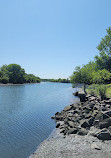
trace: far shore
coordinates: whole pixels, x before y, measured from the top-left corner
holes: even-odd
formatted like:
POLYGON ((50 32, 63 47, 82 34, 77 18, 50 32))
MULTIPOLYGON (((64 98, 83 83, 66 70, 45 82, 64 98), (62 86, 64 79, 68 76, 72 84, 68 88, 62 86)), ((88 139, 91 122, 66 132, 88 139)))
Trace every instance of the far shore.
POLYGON ((17 84, 10 83, 4 84, 0 83, 0 86, 17 86, 30 84, 40 84, 38 83, 29 83, 17 84))
MULTIPOLYGON (((23 83, 23 84, 14 84, 14 83, 7 83, 7 84, 0 83, 0 86, 21 86, 21 85, 27 85, 27 84, 39 84, 39 83, 23 83)), ((50 81, 46 81, 51 83, 60 83, 60 82, 50 82, 50 81)), ((40 83, 44 82, 44 81, 41 81, 40 83)), ((62 83, 62 82, 61 82, 62 83)), ((69 83, 68 83, 69 84, 69 83)))

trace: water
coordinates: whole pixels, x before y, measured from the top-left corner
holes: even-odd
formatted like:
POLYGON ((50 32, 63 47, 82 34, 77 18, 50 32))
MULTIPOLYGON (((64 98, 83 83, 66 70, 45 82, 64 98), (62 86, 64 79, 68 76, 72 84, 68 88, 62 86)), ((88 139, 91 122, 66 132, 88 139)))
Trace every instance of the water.
POLYGON ((25 158, 35 151, 36 147, 45 139, 48 137, 51 132, 55 127, 55 121, 51 119, 51 116, 55 116, 54 115, 57 111, 61 111, 66 105, 68 105, 75 100, 75 97, 71 94, 75 91, 72 89, 71 84, 57 83, 47 83, 43 82, 39 84, 31 84, 16 86, 0 86, 0 158, 25 158))

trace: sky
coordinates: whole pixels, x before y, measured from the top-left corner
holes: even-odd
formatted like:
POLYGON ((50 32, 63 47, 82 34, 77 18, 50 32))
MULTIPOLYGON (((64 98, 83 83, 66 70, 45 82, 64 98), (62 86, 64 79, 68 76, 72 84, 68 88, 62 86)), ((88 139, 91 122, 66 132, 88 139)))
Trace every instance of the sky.
POLYGON ((111 0, 0 0, 0 67, 4 64, 8 64, 15 63, 21 65, 21 67, 25 69, 26 73, 30 73, 40 77, 41 78, 68 78, 73 72, 76 66, 81 66, 88 63, 90 61, 94 60, 94 57, 99 54, 97 47, 101 40, 106 34, 106 29, 111 26, 111 0))

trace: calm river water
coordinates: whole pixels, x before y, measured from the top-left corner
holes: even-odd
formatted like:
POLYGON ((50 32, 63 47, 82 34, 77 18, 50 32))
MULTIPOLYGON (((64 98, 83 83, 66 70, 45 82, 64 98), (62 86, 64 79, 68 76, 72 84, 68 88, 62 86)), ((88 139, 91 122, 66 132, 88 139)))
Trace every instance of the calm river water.
POLYGON ((17 86, 0 86, 0 158, 25 158, 27 157, 36 150, 36 148, 43 140, 47 138, 55 127, 55 121, 51 119, 51 116, 55 116, 54 115, 57 111, 61 111, 65 106, 75 101, 76 98, 71 94, 75 91, 72 89, 71 84, 61 83, 47 83, 43 82, 39 84, 29 84, 17 86))

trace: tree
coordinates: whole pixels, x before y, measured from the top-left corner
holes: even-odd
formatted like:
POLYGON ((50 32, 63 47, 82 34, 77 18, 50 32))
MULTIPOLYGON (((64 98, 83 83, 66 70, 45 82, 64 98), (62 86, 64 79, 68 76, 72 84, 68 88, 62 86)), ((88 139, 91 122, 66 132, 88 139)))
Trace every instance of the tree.
POLYGON ((107 34, 104 38, 102 38, 100 43, 97 48, 100 52, 100 53, 104 53, 110 56, 111 56, 111 28, 110 26, 107 30, 106 28, 107 34))
POLYGON ((70 79, 71 83, 81 83, 81 78, 82 80, 81 75, 81 70, 80 66, 77 66, 75 69, 75 70, 71 76, 70 75, 70 79))
POLYGON ((16 64, 10 64, 5 68, 8 70, 9 80, 10 83, 19 84, 20 84, 24 83, 24 79, 25 71, 22 67, 21 69, 21 66, 16 64))
POLYGON ((0 76, 0 82, 4 84, 7 84, 9 82, 9 78, 7 77, 3 77, 1 78, 0 76))
POLYGON ((92 72, 95 71, 96 67, 96 63, 95 62, 91 62, 91 61, 87 64, 82 66, 82 68, 78 67, 80 66, 76 67, 76 68, 71 77, 70 76, 71 83, 78 83, 91 84, 92 82, 92 72))
POLYGON ((30 74, 25 74, 25 83, 40 83, 41 79, 40 81, 40 78, 35 76, 36 75, 30 74))
POLYGON ((104 69, 102 70, 94 71, 93 74, 93 79, 92 77, 93 83, 99 84, 108 83, 110 83, 111 81, 111 74, 108 70, 104 69))
POLYGON ((106 69, 111 72, 111 28, 110 26, 107 30, 106 28, 107 34, 104 38, 102 38, 100 43, 97 48, 99 50, 100 54, 100 56, 96 56, 95 59, 98 66, 98 69, 102 69, 101 70, 105 68, 106 69))

